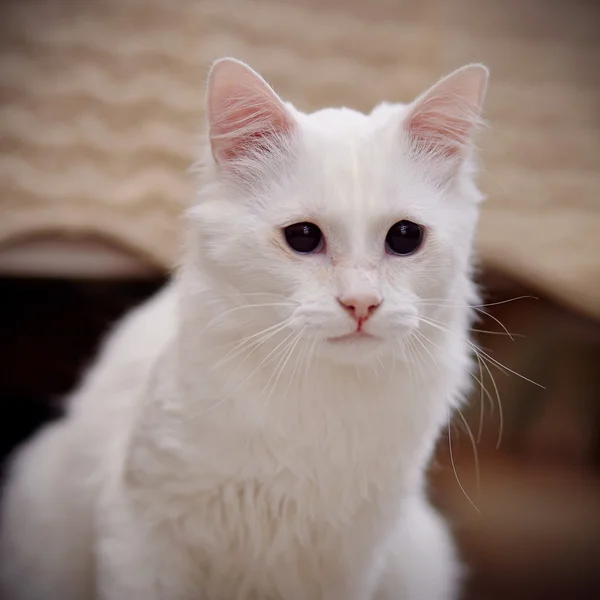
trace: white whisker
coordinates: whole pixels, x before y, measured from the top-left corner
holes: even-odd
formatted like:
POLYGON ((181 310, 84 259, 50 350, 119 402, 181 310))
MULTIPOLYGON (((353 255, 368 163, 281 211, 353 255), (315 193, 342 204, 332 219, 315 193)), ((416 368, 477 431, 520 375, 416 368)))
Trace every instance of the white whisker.
POLYGON ((238 306, 233 307, 219 314, 212 319, 205 325, 204 330, 208 329, 221 319, 236 311, 243 310, 258 308, 273 307, 280 307, 284 306, 286 307, 295 306, 295 304, 290 302, 278 302, 276 303, 269 303, 249 304, 238 306))
POLYGON ((496 383, 495 379, 489 367, 484 359, 479 354, 476 349, 475 352, 481 361, 481 363, 486 370, 492 382, 496 395, 498 404, 499 412, 499 433, 496 448, 499 449, 503 432, 503 412, 499 390, 496 383))
MULTIPOLYGON (((245 350, 248 345, 252 346, 251 342, 257 338, 262 339, 260 336, 264 335, 272 331, 272 335, 265 338, 263 342, 269 339, 287 326, 293 321, 293 318, 287 319, 244 338, 236 344, 236 346, 229 351, 213 366, 212 370, 215 370, 233 354, 238 354, 245 350), (240 352, 236 353, 239 348, 240 352)), ((255 348, 261 345, 259 344, 255 348)))
POLYGON ((476 511, 479 514, 481 514, 478 508, 472 500, 466 491, 461 482, 457 472, 453 453, 452 444, 451 426, 450 423, 451 421, 450 408, 448 408, 448 415, 447 419, 448 423, 448 437, 449 451, 451 463, 456 480, 462 492, 468 501, 476 511))
POLYGON ((471 444, 473 452, 474 458, 474 465, 476 477, 476 487, 478 493, 480 489, 480 476, 479 463, 478 452, 476 442, 474 436, 470 427, 461 410, 457 407, 456 409, 467 431, 471 444))
POLYGON ((277 351, 280 347, 288 341, 290 337, 294 335, 294 331, 292 331, 278 344, 268 353, 254 370, 240 383, 236 387, 231 393, 211 406, 205 409, 195 417, 200 417, 208 412, 221 405, 226 401, 232 398, 235 393, 261 369, 277 351))
MULTIPOLYGON (((472 447, 474 459, 474 466, 476 474, 476 485, 478 491, 479 489, 480 476, 479 467, 479 461, 477 448, 473 434, 469 425, 459 407, 455 407, 466 428, 472 447)), ((437 369, 438 375, 438 379, 442 384, 442 374, 438 364, 434 356, 420 339, 421 338, 439 348, 440 347, 435 344, 424 334, 415 329, 415 333, 420 337, 414 337, 421 345, 430 357, 437 369)), ((475 508, 479 512, 476 506, 464 489, 459 479, 454 463, 451 445, 451 434, 449 434, 450 450, 453 467, 455 475, 461 489, 469 501, 475 508)))
MULTIPOLYGON (((454 301, 443 298, 437 298, 417 300, 415 304, 426 304, 432 302, 445 302, 445 306, 461 308, 482 308, 501 305, 524 299, 530 299, 537 300, 540 298, 528 295, 524 295, 492 303, 478 304, 460 304, 454 303, 454 301)), ((443 306, 438 304, 434 305, 431 306, 443 306)))
POLYGON ((282 350, 280 359, 266 383, 260 395, 262 397, 271 383, 274 376, 275 378, 265 401, 262 411, 257 416, 256 424, 259 422, 261 415, 265 414, 271 398, 277 386, 283 372, 301 337, 304 330, 302 328, 282 350))

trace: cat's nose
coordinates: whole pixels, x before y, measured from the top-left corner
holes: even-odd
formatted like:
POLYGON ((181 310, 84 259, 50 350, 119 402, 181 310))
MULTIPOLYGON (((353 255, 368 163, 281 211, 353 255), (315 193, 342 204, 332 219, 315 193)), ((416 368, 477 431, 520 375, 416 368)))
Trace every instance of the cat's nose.
POLYGON ((367 294, 354 294, 345 296, 341 296, 337 298, 340 305, 352 316, 358 321, 361 322, 366 321, 375 311, 381 305, 381 298, 372 292, 367 294))

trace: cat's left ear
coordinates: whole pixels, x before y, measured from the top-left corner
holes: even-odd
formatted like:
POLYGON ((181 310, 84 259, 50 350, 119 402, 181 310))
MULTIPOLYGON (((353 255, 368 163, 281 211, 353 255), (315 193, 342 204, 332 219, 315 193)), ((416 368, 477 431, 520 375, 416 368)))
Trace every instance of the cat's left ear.
POLYGON ((472 135, 476 125, 481 121, 481 115, 489 73, 487 68, 480 64, 471 64, 459 69, 442 79, 420 97, 412 104, 404 121, 404 128, 416 157, 437 161, 449 176, 460 162, 465 150, 470 146, 472 135))
POLYGON ((292 134, 295 125, 294 120, 287 108, 268 83, 257 73, 248 66, 240 61, 230 58, 225 58, 215 62, 209 74, 207 96, 207 111, 210 143, 213 156, 217 163, 226 167, 233 161, 250 156, 256 157, 262 153, 272 152, 292 134))

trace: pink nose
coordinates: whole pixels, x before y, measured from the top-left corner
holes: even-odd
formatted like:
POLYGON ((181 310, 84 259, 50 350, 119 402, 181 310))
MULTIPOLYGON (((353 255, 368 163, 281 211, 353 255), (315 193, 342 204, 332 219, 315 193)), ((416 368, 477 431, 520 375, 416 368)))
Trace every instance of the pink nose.
POLYGON ((354 318, 358 321, 366 321, 381 304, 381 299, 374 294, 365 294, 363 295, 351 295, 339 297, 338 300, 339 304, 354 318))

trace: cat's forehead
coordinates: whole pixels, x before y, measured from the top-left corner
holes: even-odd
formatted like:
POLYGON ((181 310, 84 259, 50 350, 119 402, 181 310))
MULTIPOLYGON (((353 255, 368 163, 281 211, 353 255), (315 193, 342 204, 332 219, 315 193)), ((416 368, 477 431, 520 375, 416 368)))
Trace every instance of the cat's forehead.
POLYGON ((359 155, 354 162, 347 154, 337 164, 332 161, 314 162, 314 169, 300 175, 297 181, 286 189, 281 203, 276 202, 269 213, 269 218, 279 222, 305 221, 314 222, 327 231, 357 240, 362 237, 369 237, 380 229, 404 218, 411 218, 419 222, 430 223, 429 213, 436 203, 429 193, 418 185, 405 185, 401 178, 397 185, 389 175, 394 172, 393 167, 388 170, 380 163, 361 163, 359 155))
POLYGON ((395 107, 384 107, 380 115, 365 115, 349 109, 328 109, 306 116, 313 121, 302 123, 302 155, 298 165, 298 179, 299 201, 321 214, 328 214, 343 218, 351 215, 377 218, 402 204, 406 205, 431 193, 430 189, 425 189, 422 178, 415 176, 415 167, 407 152, 403 151, 401 128, 395 107))
POLYGON ((378 107, 369 115, 347 108, 328 108, 311 114, 297 113, 296 117, 299 127, 299 150, 291 174, 276 184, 272 202, 268 202, 268 221, 281 222, 313 220, 324 226, 353 231, 372 231, 383 224, 409 216, 419 218, 431 208, 434 191, 418 173, 404 145, 402 130, 402 105, 385 104, 378 107))
POLYGON ((393 118, 395 109, 393 105, 388 105, 384 110, 377 108, 370 114, 366 114, 354 109, 345 107, 325 108, 308 114, 296 112, 297 119, 304 134, 317 133, 324 137, 342 139, 359 138, 369 135, 384 122, 393 118))
POLYGON ((353 109, 345 107, 339 107, 337 108, 324 108, 309 114, 305 115, 305 124, 309 124, 320 128, 324 127, 330 131, 344 131, 349 127, 354 130, 363 130, 370 125, 370 116, 353 109))
POLYGON ((325 183, 341 185, 348 184, 361 173, 365 177, 368 171, 376 167, 386 150, 385 133, 370 116, 348 108, 329 108, 304 116, 300 123, 301 145, 304 151, 303 162, 307 163, 315 178, 320 179, 325 183))

